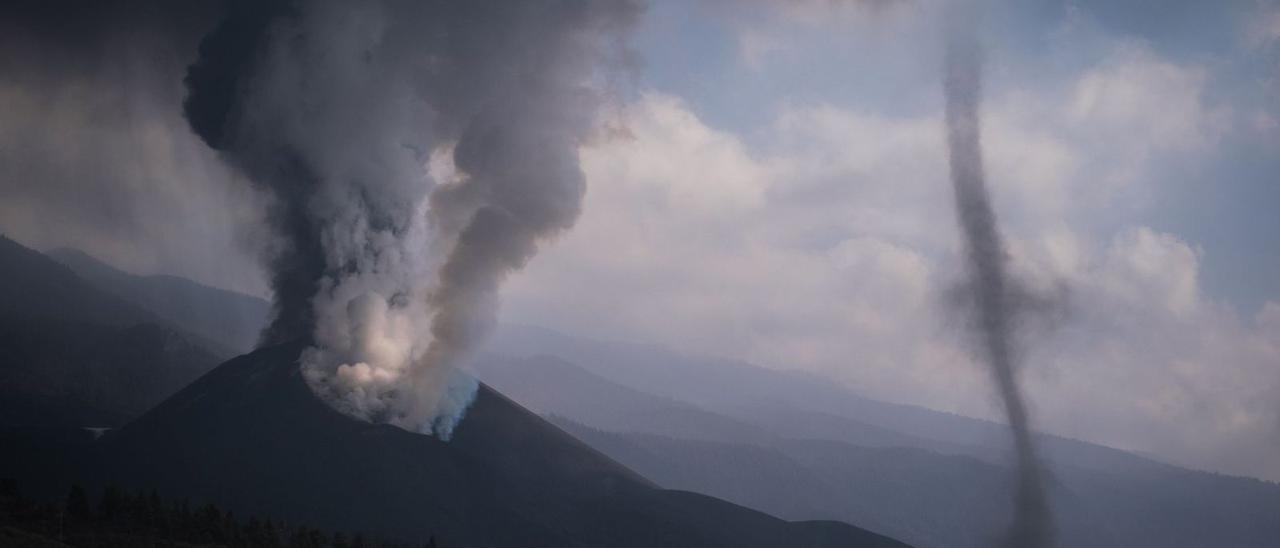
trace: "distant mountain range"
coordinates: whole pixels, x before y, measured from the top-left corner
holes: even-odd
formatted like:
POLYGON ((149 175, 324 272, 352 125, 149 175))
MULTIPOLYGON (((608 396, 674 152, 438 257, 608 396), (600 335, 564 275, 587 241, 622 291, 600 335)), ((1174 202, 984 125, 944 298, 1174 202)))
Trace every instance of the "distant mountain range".
MULTIPOLYGON (((679 355, 657 347, 579 339, 532 326, 505 326, 492 345, 493 355, 477 360, 477 376, 545 416, 582 440, 662 486, 705 493, 789 519, 835 519, 859 524, 921 547, 988 547, 996 544, 1009 516, 1010 471, 1006 461, 1004 429, 997 424, 913 407, 868 400, 804 374, 772 371, 741 363, 679 355)), ((1051 461, 1050 488, 1061 546, 1122 547, 1274 546, 1280 535, 1280 484, 1188 470, 1102 446, 1051 436, 1038 436, 1051 461)))
POLYGON ((258 336, 270 313, 270 304, 263 299, 231 291, 209 287, 181 277, 162 275, 141 276, 119 270, 79 250, 68 248, 59 248, 46 252, 47 256, 66 266, 97 289, 135 304, 174 326, 212 342, 227 352, 229 356, 250 351, 257 342, 258 336))
MULTIPOLYGON (((804 437, 801 432, 835 428, 842 432, 842 438, 860 445, 917 447, 940 452, 970 455, 1000 463, 1006 458, 1006 426, 996 423, 909 405, 884 402, 866 398, 832 381, 802 371, 778 371, 739 361, 683 354, 652 345, 584 339, 533 326, 502 325, 489 347, 494 354, 512 356, 553 356, 621 386, 683 402, 693 402, 699 408, 788 432, 792 437, 804 437), (850 439, 851 429, 858 435, 850 439)), ((1038 440, 1048 458, 1077 466, 1118 471, 1155 464, 1149 459, 1111 448, 1055 436, 1039 435, 1038 440)), ((562 397, 572 399, 582 397, 568 390, 562 397)), ((482 372, 495 369, 483 363, 478 366, 482 372)))

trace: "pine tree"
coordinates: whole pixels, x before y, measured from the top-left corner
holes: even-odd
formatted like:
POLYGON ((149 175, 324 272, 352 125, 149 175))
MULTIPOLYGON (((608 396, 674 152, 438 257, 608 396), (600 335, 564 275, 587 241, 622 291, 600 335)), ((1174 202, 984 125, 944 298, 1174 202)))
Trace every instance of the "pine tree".
POLYGON ((91 516, 91 512, 87 496, 83 487, 77 484, 71 487, 66 500, 65 512, 67 517, 72 520, 83 521, 87 521, 91 516))
POLYGON ((5 478, 0 481, 0 497, 8 497, 17 498, 18 494, 17 482, 11 478, 5 478))
POLYGON ((120 520, 123 506, 122 496, 119 489, 113 485, 105 488, 104 492, 99 504, 98 515, 104 521, 111 522, 120 520))
POLYGON ((161 536, 167 536, 169 532, 169 522, 167 513, 157 491, 152 490, 147 499, 147 515, 149 519, 148 528, 157 532, 161 536))
POLYGON ((149 528, 152 521, 150 514, 150 508, 146 495, 138 491, 135 495, 126 497, 126 503, 129 531, 144 535, 149 528))
POLYGON ((228 510, 224 515, 224 544, 232 547, 251 546, 255 547, 266 546, 260 542, 255 535, 260 535, 261 527, 256 519, 252 517, 248 522, 243 522, 237 519, 232 511, 228 510))
POLYGON ((16 481, 10 478, 6 478, 0 481, 0 523, 7 522, 17 510, 24 505, 19 493, 16 481))
POLYGON ((327 546, 329 537, 317 529, 308 529, 306 544, 309 548, 323 548, 327 546))
POLYGON ((288 546, 291 548, 308 548, 308 532, 304 526, 297 526, 292 533, 288 546))
POLYGON ((199 519, 201 535, 202 539, 214 543, 224 543, 225 541, 222 529, 223 523, 221 511, 217 507, 212 504, 207 504, 199 511, 199 519))
POLYGON ((263 524, 258 520, 256 516, 251 516, 244 527, 244 538, 246 543, 251 546, 258 547, 266 545, 263 524))
POLYGON ((267 518, 263 527, 267 543, 263 545, 272 548, 282 546, 281 532, 270 518, 267 518))
POLYGON ((193 513, 188 499, 184 499, 179 502, 177 514, 180 523, 179 530, 183 531, 184 538, 191 539, 199 539, 199 526, 193 513))
POLYGON ((340 531, 334 533, 331 543, 332 548, 350 548, 351 545, 346 534, 340 531))

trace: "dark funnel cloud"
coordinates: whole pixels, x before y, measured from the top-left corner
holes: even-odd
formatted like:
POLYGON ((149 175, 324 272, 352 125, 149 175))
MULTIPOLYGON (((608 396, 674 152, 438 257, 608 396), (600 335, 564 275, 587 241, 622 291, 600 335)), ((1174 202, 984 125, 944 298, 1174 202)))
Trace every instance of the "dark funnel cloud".
POLYGON ((958 219, 963 233, 970 279, 966 287, 973 292, 971 309, 982 347, 1011 429, 1016 457, 1016 469, 1013 522, 1005 542, 1009 548, 1045 548, 1053 545, 1052 517, 1046 496, 1042 469, 1032 438, 1027 409, 1018 384, 1018 369, 1013 342, 1016 290, 1006 270, 1006 256, 986 185, 981 149, 980 120, 982 53, 971 15, 962 14, 951 21, 946 51, 944 86, 946 106, 945 115, 951 175, 958 219))

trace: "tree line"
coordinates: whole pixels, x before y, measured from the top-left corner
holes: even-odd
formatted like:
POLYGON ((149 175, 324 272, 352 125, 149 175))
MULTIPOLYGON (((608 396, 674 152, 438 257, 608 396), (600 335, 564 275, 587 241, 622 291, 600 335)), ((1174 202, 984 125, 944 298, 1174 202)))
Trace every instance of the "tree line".
POLYGON ((245 520, 213 504, 193 506, 186 499, 165 501, 154 491, 126 491, 113 486, 106 487, 94 502, 81 485, 73 485, 61 503, 40 501, 22 496, 14 479, 0 480, 0 545, 59 546, 105 548, 147 546, 158 547, 298 548, 439 548, 433 536, 424 543, 407 543, 359 533, 329 532, 302 524, 294 524, 251 516, 245 520))

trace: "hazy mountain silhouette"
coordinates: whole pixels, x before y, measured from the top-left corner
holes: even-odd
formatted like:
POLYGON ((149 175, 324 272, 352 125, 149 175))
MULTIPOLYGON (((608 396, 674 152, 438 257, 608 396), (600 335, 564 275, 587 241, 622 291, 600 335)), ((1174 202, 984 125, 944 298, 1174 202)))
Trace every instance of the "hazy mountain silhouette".
POLYGON ((90 323, 102 325, 127 326, 146 322, 157 323, 157 317, 123 298, 99 291, 68 268, 39 253, 0 235, 0 265, 4 266, 5 280, 0 285, 0 316, 7 318, 27 318, 90 323))
POLYGON ((173 327, 155 315, 119 297, 97 290, 64 266, 7 238, 0 237, 0 262, 6 275, 0 289, 0 428, 38 428, 118 425, 155 405, 217 364, 221 358, 208 350, 202 340, 173 327))
MULTIPOLYGON (((967 455, 998 463, 1007 462, 1007 427, 998 423, 910 405, 885 402, 865 397, 829 380, 806 372, 775 370, 736 360, 682 354, 659 346, 580 338, 540 327, 509 324, 500 326, 490 347, 493 352, 509 356, 555 356, 612 383, 659 397, 693 404, 702 409, 748 424, 792 435, 808 429, 811 437, 827 437, 865 446, 896 446, 915 447, 944 453, 967 455)), ((1046 460, 1108 472, 1127 472, 1147 470, 1154 466, 1176 469, 1148 458, 1112 448, 1056 436, 1036 434, 1046 460)), ((574 415, 548 409, 575 419, 574 415)), ((559 380, 545 379, 552 384, 559 380)))
POLYGON ((769 431, 749 423, 704 410, 694 405, 669 398, 660 397, 610 381, 554 356, 513 357, 496 354, 486 354, 476 360, 473 369, 476 376, 535 412, 546 415, 554 414, 569 417, 590 417, 591 426, 608 430, 654 433, 683 438, 761 443, 773 440, 776 436, 769 431))
MULTIPOLYGON (((985 547, 995 545, 1011 513, 1006 494, 1010 488, 1005 458, 996 447, 930 439, 896 432, 844 416, 803 409, 771 399, 725 407, 732 416, 699 408, 693 403, 655 395, 617 383, 564 360, 538 357, 485 360, 478 370, 481 377, 545 414, 579 438, 662 486, 705 493, 789 519, 835 519, 859 524, 922 547, 985 547), (586 387, 595 394, 583 396, 577 392, 586 387)), ((1271 546, 1280 535, 1280 485, 1182 469, 1111 449, 1045 436, 1055 450, 1050 485, 1063 547, 1271 546)), ((737 381, 730 375, 721 390, 732 393, 737 381)), ((941 422, 953 418, 939 413, 941 422)), ((591 369, 608 370, 616 364, 591 369)))
MULTIPOLYGON (((835 519, 854 522, 921 547, 991 547, 1011 514, 1007 499, 1009 475, 1003 467, 977 459, 910 448, 868 448, 835 441, 795 439, 774 447, 672 438, 650 434, 602 432, 556 417, 556 421, 575 435, 664 487, 702 492, 789 519, 835 519)), ((1049 490, 1058 520, 1059 537, 1063 546, 1122 547, 1273 546, 1280 529, 1274 518, 1280 510, 1280 485, 1185 470, 1161 475, 1127 476, 1059 465, 1053 469, 1049 490)))
POLYGON ((263 299, 231 291, 206 286, 181 277, 165 275, 142 276, 126 272, 109 265, 79 250, 68 248, 49 250, 46 255, 61 263, 102 291, 122 298, 152 313, 170 324, 214 342, 228 350, 227 357, 248 351, 257 343, 258 335, 270 314, 270 304, 263 299))

